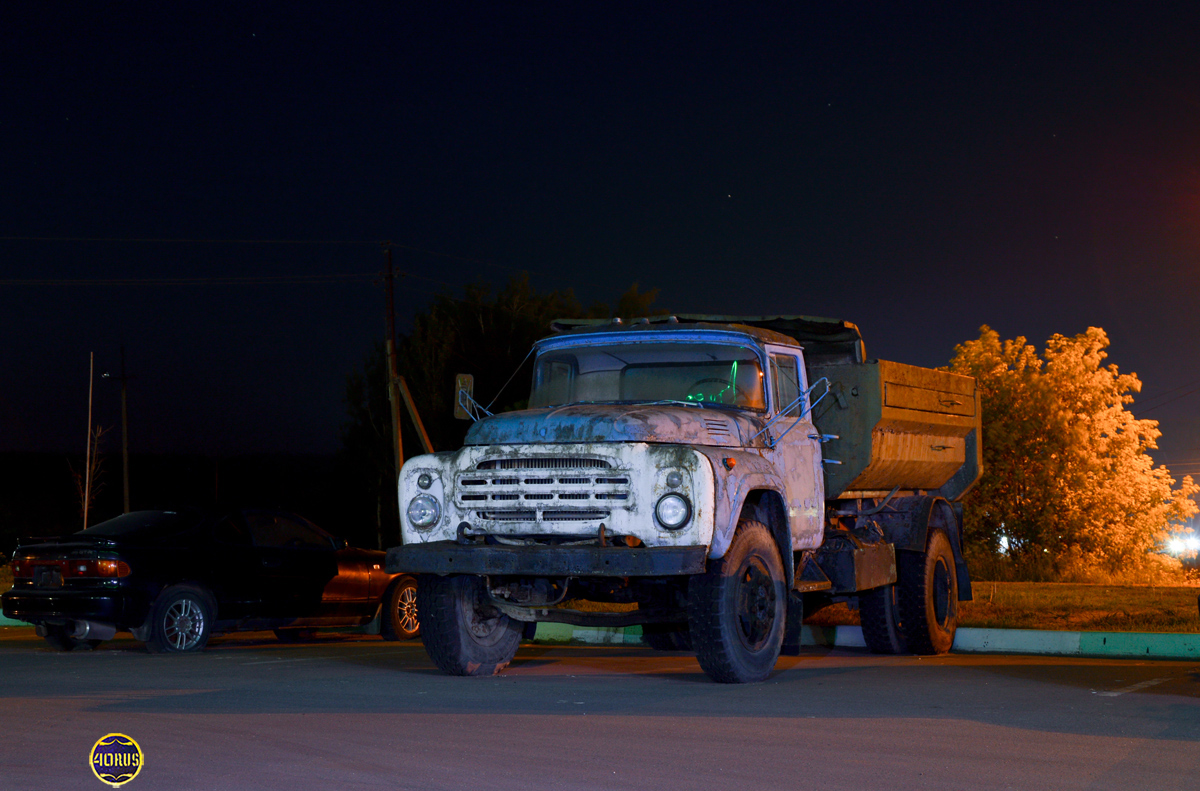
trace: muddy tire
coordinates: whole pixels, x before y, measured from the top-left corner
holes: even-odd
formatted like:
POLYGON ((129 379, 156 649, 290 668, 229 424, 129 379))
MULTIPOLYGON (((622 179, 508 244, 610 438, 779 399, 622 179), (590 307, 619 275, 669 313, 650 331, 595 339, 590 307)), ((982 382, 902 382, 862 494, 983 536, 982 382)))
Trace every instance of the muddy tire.
POLYGON ((420 575, 417 586, 417 610, 420 626, 420 636, 430 658, 446 674, 464 676, 489 676, 499 673, 515 656, 523 630, 523 624, 513 620, 488 605, 482 579, 472 575, 441 576, 420 575))
POLYGON ((953 551, 948 537, 942 529, 929 529, 925 553, 898 552, 898 571, 897 596, 903 634, 907 642, 908 650, 914 653, 927 655, 947 653, 952 647, 957 625, 958 588, 953 551))
POLYGON ((709 562, 708 570, 689 581, 688 611, 689 633, 701 667, 713 680, 723 683, 746 683, 762 681, 769 676, 779 656, 786 626, 787 589, 783 563, 777 547, 768 529, 757 521, 742 521, 724 557, 709 562))
POLYGON ((869 650, 878 654, 903 654, 909 651, 901 625, 896 585, 892 584, 861 592, 859 596, 859 606, 862 630, 865 643, 869 650))
POLYGON ((385 640, 397 641, 413 639, 420 634, 420 624, 417 608, 417 580, 410 576, 401 576, 394 581, 384 596, 381 616, 380 633, 385 640))
POLYGON ((189 585, 177 585, 166 589, 159 595, 151 609, 146 647, 150 653, 189 653, 203 651, 210 636, 216 609, 211 596, 203 589, 189 585))

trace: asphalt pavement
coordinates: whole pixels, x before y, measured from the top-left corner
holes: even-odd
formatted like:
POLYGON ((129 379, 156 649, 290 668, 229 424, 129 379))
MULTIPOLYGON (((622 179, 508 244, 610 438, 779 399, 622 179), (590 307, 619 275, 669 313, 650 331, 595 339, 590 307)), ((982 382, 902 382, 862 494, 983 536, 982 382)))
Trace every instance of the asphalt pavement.
POLYGON ((814 647, 781 659, 775 674, 762 685, 730 686, 711 683, 690 654, 660 654, 639 646, 523 646, 510 668, 496 678, 456 679, 439 674, 416 643, 390 643, 370 636, 323 635, 311 644, 283 645, 267 632, 216 638, 205 653, 185 656, 150 655, 132 638, 117 639, 94 651, 54 653, 26 627, 0 628, 0 788, 105 788, 88 769, 87 755, 98 738, 117 731, 135 738, 145 754, 145 768, 126 788, 135 789, 682 789, 1195 789, 1200 787, 1200 662, 986 655, 879 657, 854 648, 814 647))

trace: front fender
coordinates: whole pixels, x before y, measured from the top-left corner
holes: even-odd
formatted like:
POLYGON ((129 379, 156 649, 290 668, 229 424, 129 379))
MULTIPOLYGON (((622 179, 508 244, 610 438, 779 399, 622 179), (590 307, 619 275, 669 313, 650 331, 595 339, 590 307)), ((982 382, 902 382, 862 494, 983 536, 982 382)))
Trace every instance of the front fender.
POLYGON ((759 489, 765 489, 778 492, 782 495, 786 490, 782 479, 769 462, 757 453, 717 448, 693 446, 710 458, 714 472, 715 501, 713 534, 709 549, 709 557, 714 559, 722 557, 729 547, 740 517, 742 506, 749 492, 759 489), (726 463, 727 458, 733 460, 732 470, 726 463))

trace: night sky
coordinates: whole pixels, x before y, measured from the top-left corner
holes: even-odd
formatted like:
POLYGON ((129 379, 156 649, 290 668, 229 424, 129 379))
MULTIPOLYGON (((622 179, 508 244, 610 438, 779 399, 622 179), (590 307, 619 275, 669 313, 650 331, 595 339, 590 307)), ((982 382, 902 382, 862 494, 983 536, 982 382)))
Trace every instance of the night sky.
MULTIPOLYGON (((212 5, 8 2, 0 14, 0 451, 84 451, 89 350, 98 370, 117 373, 122 342, 128 359, 132 451, 157 453, 332 452, 338 448, 345 379, 384 331, 381 240, 398 244, 400 328, 438 292, 481 279, 497 284, 525 269, 539 289, 573 287, 581 300, 613 302, 632 281, 662 289, 658 305, 679 312, 826 314, 860 324, 871 356, 939 366, 984 323, 1035 342, 1101 325, 1113 339, 1110 359, 1146 385, 1133 411, 1163 421, 1162 453, 1176 473, 1200 468, 1200 4, 1063 5, 822 3, 751 12, 737 4, 350 4, 212 5)), ((97 420, 118 425, 117 388, 97 375, 97 420)))

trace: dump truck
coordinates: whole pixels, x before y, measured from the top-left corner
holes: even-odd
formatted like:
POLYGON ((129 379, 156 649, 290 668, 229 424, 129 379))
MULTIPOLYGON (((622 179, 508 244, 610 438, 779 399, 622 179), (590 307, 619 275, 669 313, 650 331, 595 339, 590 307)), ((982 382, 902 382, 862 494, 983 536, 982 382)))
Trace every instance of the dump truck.
POLYGON ((502 671, 539 621, 610 627, 641 625, 644 641, 657 650, 693 650, 703 670, 717 682, 756 682, 768 677, 781 653, 798 654, 803 614, 838 601, 859 609, 865 643, 873 652, 935 654, 951 650, 960 602, 972 598, 963 551, 961 500, 981 475, 980 404, 974 378, 867 357, 859 329, 851 322, 813 317, 676 315, 630 321, 560 321, 534 346, 533 379, 528 409, 490 415, 462 388, 456 405, 474 421, 460 450, 416 456, 403 464, 398 483, 403 543, 387 551, 387 572, 419 574, 417 605, 423 643, 435 665, 448 674, 477 675, 502 671))

